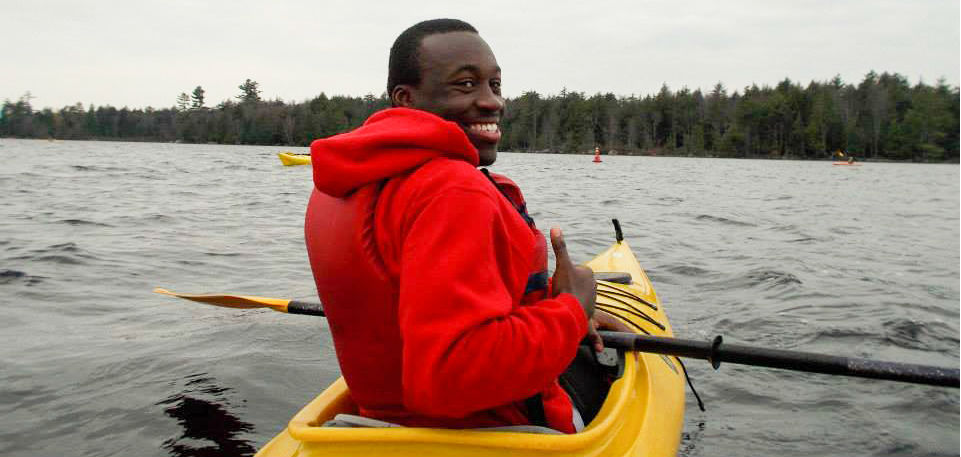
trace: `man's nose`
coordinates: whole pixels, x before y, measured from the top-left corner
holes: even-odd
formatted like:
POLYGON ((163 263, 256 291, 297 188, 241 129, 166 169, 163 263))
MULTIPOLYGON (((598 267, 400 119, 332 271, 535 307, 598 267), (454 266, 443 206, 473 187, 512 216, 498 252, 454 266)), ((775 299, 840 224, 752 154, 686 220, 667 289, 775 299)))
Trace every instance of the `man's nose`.
POLYGON ((502 111, 505 106, 504 98, 499 95, 488 85, 479 95, 476 101, 477 106, 485 111, 494 112, 502 111))

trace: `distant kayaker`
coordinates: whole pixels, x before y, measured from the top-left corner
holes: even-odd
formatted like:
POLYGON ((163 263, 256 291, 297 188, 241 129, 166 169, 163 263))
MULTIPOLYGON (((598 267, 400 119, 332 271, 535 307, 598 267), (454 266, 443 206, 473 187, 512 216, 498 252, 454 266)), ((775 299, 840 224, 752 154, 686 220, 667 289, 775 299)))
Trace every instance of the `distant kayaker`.
POLYGON ((412 426, 463 428, 536 424, 573 434, 583 424, 557 379, 574 358, 581 340, 588 334, 596 351, 602 348, 594 326, 616 328, 614 317, 594 309, 595 283, 590 269, 572 264, 559 228, 550 230, 557 268, 549 282, 546 240, 533 223, 518 185, 507 178, 476 167, 494 164, 501 135, 498 125, 506 105, 501 94, 501 70, 489 46, 469 24, 452 18, 421 22, 401 33, 390 50, 388 91, 393 107, 373 114, 358 130, 312 142, 314 189, 307 210, 305 229, 307 248, 318 292, 324 305, 342 373, 362 416, 412 426))

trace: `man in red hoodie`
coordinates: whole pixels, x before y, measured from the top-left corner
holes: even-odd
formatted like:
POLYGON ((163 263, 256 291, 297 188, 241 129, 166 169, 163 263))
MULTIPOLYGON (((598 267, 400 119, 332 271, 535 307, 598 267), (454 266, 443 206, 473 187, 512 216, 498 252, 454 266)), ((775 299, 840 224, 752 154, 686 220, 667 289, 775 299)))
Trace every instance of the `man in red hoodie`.
POLYGON ((325 308, 341 370, 362 415, 409 426, 464 428, 534 424, 573 434, 578 417, 557 379, 574 358, 579 343, 592 327, 595 282, 589 268, 572 265, 559 229, 550 230, 557 265, 552 280, 548 282, 546 242, 528 215, 520 189, 508 179, 477 168, 495 162, 500 134, 498 123, 504 110, 500 68, 490 48, 471 25, 455 20, 441 19, 419 23, 399 35, 390 53, 388 88, 393 108, 376 113, 355 131, 312 142, 311 149, 315 187, 308 206, 305 228, 308 253, 319 294, 325 308))

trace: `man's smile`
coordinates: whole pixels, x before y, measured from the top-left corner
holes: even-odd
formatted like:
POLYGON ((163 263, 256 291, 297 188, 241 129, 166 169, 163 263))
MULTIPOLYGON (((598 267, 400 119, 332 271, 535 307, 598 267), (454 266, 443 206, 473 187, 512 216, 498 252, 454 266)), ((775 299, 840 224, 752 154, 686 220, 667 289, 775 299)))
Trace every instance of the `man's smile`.
POLYGON ((464 129, 470 138, 471 137, 476 138, 485 142, 496 143, 501 139, 501 132, 496 122, 486 122, 484 123, 472 123, 466 124, 464 129))

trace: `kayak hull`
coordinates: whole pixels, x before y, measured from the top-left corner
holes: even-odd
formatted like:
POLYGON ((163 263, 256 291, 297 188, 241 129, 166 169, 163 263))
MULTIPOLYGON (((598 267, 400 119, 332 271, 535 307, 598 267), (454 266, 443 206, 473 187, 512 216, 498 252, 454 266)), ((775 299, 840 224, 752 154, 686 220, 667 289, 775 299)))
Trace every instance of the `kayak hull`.
POLYGON ((308 154, 296 154, 290 153, 282 152, 278 153, 278 157, 284 166, 305 165, 311 165, 311 156, 308 154))
MULTIPOLYGON (((552 435, 498 431, 415 428, 340 428, 319 426, 339 413, 356 414, 358 409, 351 400, 345 381, 341 377, 293 417, 286 428, 257 452, 260 457, 291 456, 309 457, 326 456, 465 456, 624 456, 633 455, 660 456, 677 455, 684 414, 684 370, 677 358, 645 353, 625 353, 624 374, 612 384, 606 401, 597 415, 583 431, 568 435, 552 435)), ((631 274, 631 285, 598 280, 597 307, 615 315, 638 332, 662 336, 673 336, 670 325, 649 279, 637 261, 626 242, 619 242, 586 264, 596 272, 615 272, 631 274)))

